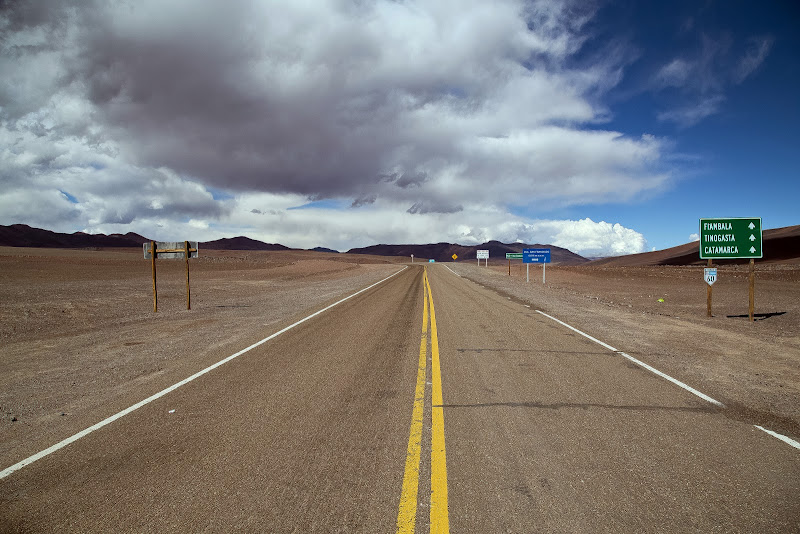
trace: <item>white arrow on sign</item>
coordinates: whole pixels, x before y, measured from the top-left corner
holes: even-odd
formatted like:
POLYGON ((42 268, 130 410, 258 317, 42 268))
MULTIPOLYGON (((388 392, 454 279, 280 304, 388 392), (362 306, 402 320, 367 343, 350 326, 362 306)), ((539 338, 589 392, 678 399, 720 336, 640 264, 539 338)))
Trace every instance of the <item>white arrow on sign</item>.
POLYGON ((752 241, 751 242, 756 240, 755 236, 751 234, 750 238, 748 238, 752 241))
POLYGON ((754 223, 752 222, 751 222, 748 227, 749 229, 753 230, 755 227, 754 223))
POLYGON ((755 247, 752 247, 751 245, 750 251, 751 253, 755 253, 756 251, 755 247))

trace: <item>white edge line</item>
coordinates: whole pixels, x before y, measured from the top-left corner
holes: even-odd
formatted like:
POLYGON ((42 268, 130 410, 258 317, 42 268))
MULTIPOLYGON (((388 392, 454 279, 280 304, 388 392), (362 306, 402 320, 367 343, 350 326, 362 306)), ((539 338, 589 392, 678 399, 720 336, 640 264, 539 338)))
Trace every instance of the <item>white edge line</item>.
POLYGON ((537 312, 566 327, 585 337, 606 348, 613 352, 618 352, 617 349, 587 334, 558 319, 541 311, 542 310, 536 310, 537 312))
POLYGON ((755 427, 776 438, 784 442, 797 449, 800 449, 800 443, 788 437, 783 435, 767 429, 758 425, 754 425, 755 427))
POLYGON ((454 271, 447 265, 443 263, 441 264, 443 265, 452 273, 459 277, 461 277, 461 275, 460 275, 454 271))
POLYGON ((699 397, 719 407, 724 408, 724 404, 704 394, 682 382, 623 352, 618 350, 611 346, 575 328, 570 325, 551 316, 539 310, 535 310, 539 313, 549 318, 604 347, 628 359, 638 365, 665 379, 699 397))
POLYGON ((288 326, 218 362, 143 400, 79 432, 5 469, 0 472, 0 480, 16 471, 40 459, 45 457, 93 432, 150 403, 188 383, 263 344, 273 339, 291 329, 352 298, 388 280, 408 268, 408 266, 385 278, 346 297, 288 326))
POLYGON ((617 352, 619 354, 640 366, 684 389, 705 400, 721 408, 726 408, 723 403, 712 398, 676 379, 629 355, 624 352, 617 352))

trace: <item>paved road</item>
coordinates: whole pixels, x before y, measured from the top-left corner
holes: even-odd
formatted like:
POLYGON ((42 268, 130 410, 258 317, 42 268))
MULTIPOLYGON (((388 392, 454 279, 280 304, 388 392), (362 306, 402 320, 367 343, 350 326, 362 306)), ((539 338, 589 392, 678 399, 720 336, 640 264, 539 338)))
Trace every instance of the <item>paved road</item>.
POLYGON ((728 419, 712 405, 526 307, 454 275, 442 265, 417 265, 304 323, 165 396, 0 480, 0 531, 59 532, 177 531, 320 532, 393 532, 412 523, 420 533, 447 525, 452 532, 573 532, 800 531, 800 452, 751 426, 728 419), (431 493, 447 504, 443 516, 431 511, 431 493))

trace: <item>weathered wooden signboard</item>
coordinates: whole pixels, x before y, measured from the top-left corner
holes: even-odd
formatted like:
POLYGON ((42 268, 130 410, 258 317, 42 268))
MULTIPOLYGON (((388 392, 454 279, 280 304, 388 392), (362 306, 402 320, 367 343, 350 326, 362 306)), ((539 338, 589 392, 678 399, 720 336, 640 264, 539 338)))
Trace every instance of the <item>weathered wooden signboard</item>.
POLYGON ((167 259, 184 259, 186 263, 187 310, 191 309, 189 265, 189 258, 198 258, 199 250, 197 241, 171 242, 159 242, 152 241, 143 244, 144 258, 151 260, 152 266, 153 294, 153 300, 154 312, 158 312, 156 265, 156 258, 167 259))

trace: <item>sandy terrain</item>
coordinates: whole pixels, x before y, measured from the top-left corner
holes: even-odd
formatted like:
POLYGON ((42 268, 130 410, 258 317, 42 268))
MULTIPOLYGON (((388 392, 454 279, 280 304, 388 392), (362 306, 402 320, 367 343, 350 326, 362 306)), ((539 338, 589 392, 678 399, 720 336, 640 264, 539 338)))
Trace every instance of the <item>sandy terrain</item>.
MULTIPOLYGON (((396 271, 403 259, 293 251, 279 252, 205 251, 192 264, 192 311, 185 310, 184 262, 159 259, 159 313, 153 313, 150 263, 143 259, 141 250, 73 250, 0 247, 0 432, 0 464, 9 465, 115 413, 266 336, 308 314, 396 271)), ((517 261, 509 278, 506 263, 479 268, 471 262, 449 264, 458 273, 552 314, 726 403, 728 417, 751 421, 800 440, 800 265, 759 265, 756 284, 756 323, 747 321, 747 266, 722 267, 714 291, 714 318, 706 318, 706 291, 701 267, 549 267, 546 286, 541 285, 541 267, 531 266, 531 283, 525 283, 523 266, 517 261)))
POLYGON ((617 267, 574 267, 548 266, 546 274, 546 285, 542 285, 542 267, 531 264, 529 284, 525 280, 525 267, 518 261, 512 263, 512 276, 508 275, 507 263, 491 265, 488 269, 469 262, 449 264, 453 270, 466 277, 544 311, 681 380, 726 404, 728 417, 755 423, 800 440, 800 264, 756 265, 755 322, 748 319, 748 265, 719 266, 719 277, 713 288, 713 318, 706 317, 706 287, 701 266, 617 267))
POLYGON ((107 417, 233 353, 320 308, 399 270, 392 259, 295 251, 279 252, 201 251, 199 258, 191 260, 192 311, 185 310, 185 264, 180 260, 157 261, 159 312, 153 314, 151 267, 139 249, 74 250, 0 247, 0 454, 3 468, 107 417))

